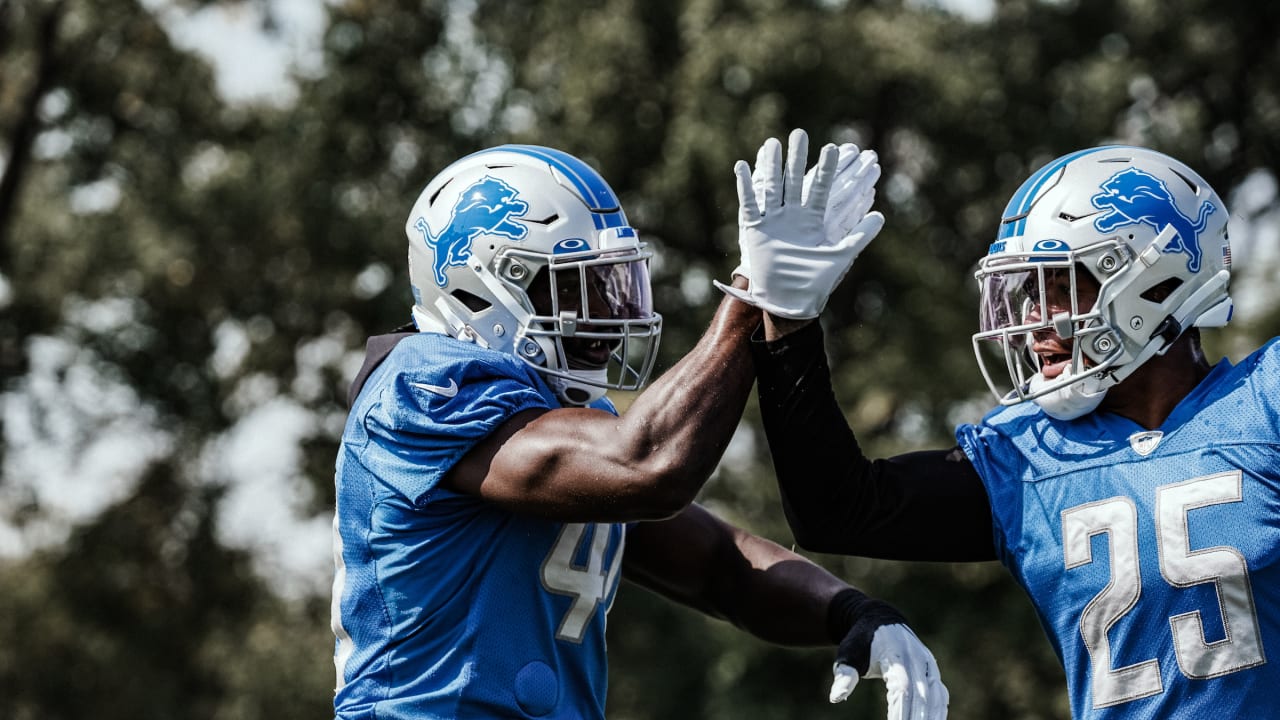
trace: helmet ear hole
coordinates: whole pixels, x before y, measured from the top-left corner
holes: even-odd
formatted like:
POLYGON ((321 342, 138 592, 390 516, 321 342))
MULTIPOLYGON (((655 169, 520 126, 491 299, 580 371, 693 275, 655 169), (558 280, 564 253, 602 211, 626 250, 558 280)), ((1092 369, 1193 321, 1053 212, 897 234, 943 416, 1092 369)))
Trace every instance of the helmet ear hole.
POLYGON ((480 297, 472 293, 462 289, 455 289, 450 294, 474 313, 478 313, 491 307, 491 303, 480 297))
POLYGON ((1150 302, 1158 304, 1162 303, 1168 298, 1183 284, 1183 280, 1179 278, 1174 277, 1168 279, 1149 288, 1140 295, 1141 298, 1150 302))

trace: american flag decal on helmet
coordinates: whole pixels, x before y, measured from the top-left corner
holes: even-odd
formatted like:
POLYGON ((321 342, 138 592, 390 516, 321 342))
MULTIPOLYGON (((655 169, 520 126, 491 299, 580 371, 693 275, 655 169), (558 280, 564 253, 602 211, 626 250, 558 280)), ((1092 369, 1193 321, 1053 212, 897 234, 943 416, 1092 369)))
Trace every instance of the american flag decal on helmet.
POLYGON ((1222 245, 1222 255, 1224 268, 1230 269, 1232 262, 1230 245, 1225 243, 1222 245))

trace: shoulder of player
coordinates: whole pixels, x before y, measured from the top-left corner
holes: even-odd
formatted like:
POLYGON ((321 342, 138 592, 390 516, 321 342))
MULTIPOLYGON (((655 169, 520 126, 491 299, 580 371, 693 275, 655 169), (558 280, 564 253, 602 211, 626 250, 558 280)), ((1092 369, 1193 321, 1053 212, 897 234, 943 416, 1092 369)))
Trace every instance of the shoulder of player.
POLYGON ((1241 361, 1240 366, 1253 370, 1258 366, 1273 368, 1280 365, 1280 335, 1270 339, 1247 357, 1241 361))
POLYGON ((1213 368, 1208 379, 1202 383, 1202 387, 1223 387, 1230 386, 1243 382, 1248 383, 1254 392, 1268 396, 1259 399, 1267 399, 1271 394, 1266 391, 1280 385, 1280 336, 1267 341, 1237 363, 1232 363, 1230 359, 1224 357, 1213 368))
POLYGON ((395 376, 405 376, 415 380, 433 377, 453 378, 459 383, 477 378, 509 377, 519 379, 537 376, 536 371, 531 366, 510 354, 489 349, 445 335, 431 332, 423 332, 403 338, 387 356, 387 365, 393 368, 395 376))
POLYGON ((994 429, 1003 429, 1007 431, 1018 431, 1027 426, 1052 421, 1034 402, 1023 402, 1013 405, 1005 406, 999 405, 988 411, 979 424, 980 427, 988 427, 994 429))
POLYGON ((540 393, 550 396, 545 384, 531 366, 508 354, 491 350, 442 334, 425 332, 401 337, 386 354, 380 365, 371 372, 353 410, 366 414, 378 406, 399 405, 421 406, 425 400, 439 401, 472 398, 482 393, 477 388, 502 382, 533 388, 540 393))
POLYGON ((435 333, 421 333, 399 343, 388 359, 393 371, 381 379, 385 392, 386 388, 403 403, 421 407, 425 401, 432 405, 447 401, 451 404, 456 400, 471 403, 485 397, 494 400, 493 394, 506 395, 513 393, 520 396, 535 394, 543 396, 548 406, 555 406, 554 397, 539 373, 530 365, 507 353, 492 350, 448 336, 435 333))

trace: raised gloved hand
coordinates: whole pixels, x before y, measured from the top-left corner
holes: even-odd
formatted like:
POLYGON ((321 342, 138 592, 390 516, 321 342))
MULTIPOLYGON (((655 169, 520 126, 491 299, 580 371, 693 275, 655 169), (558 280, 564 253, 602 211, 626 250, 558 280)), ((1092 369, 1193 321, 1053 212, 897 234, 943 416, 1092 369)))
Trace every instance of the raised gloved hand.
POLYGON ((761 146, 753 172, 741 161, 735 166, 739 198, 739 241, 741 261, 734 274, 749 278, 751 287, 745 291, 715 285, 738 298, 781 317, 796 319, 816 318, 858 254, 883 227, 883 215, 869 212, 880 171, 874 151, 859 151, 856 145, 825 146, 815 167, 803 174, 809 141, 803 129, 791 132, 784 174, 780 143, 772 137, 761 146))
POLYGON ((851 589, 841 591, 832 602, 830 619, 833 629, 848 627, 838 647, 830 696, 831 703, 841 702, 847 698, 861 678, 879 678, 885 680, 889 720, 945 720, 949 696, 933 656, 909 628, 900 614, 892 606, 851 589))

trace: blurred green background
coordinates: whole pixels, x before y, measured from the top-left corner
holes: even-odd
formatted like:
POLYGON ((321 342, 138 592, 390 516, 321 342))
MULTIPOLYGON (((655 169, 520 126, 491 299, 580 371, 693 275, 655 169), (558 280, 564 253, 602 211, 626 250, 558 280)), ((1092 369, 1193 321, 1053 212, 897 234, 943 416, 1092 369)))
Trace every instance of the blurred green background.
MULTIPOLYGON (((403 218, 423 184, 454 157, 504 141, 554 145, 591 161, 621 194, 631 220, 661 255, 655 263, 656 304, 667 320, 660 372, 694 344, 717 301, 709 279, 726 277, 736 259, 732 166, 766 139, 804 126, 815 141, 851 141, 878 149, 884 169, 878 203, 888 226, 855 266, 824 314, 838 392, 865 447, 876 454, 950 445, 955 422, 976 420, 991 403, 969 349, 976 318, 973 266, 988 244, 1007 197, 1041 163, 1082 146, 1118 141, 1154 146, 1200 169, 1231 206, 1238 312, 1232 328, 1206 336, 1211 356, 1238 359, 1280 327, 1275 294, 1280 110, 1280 4, 1222 0, 997 0, 992 2, 706 0, 0 0, 0 638, 0 718, 194 719, 317 718, 330 714, 334 673, 328 616, 333 459, 344 416, 343 398, 366 338, 409 319, 403 218)), ((826 704, 831 651, 776 648, 627 586, 610 614, 611 718, 882 718, 882 685, 869 682, 841 707, 826 704)), ((952 718, 1068 718, 1061 671, 1027 602, 1000 566, 899 563, 813 556, 845 578, 901 607, 936 654, 952 696, 952 718)), ((754 404, 701 500, 735 522, 790 545, 754 404)))

